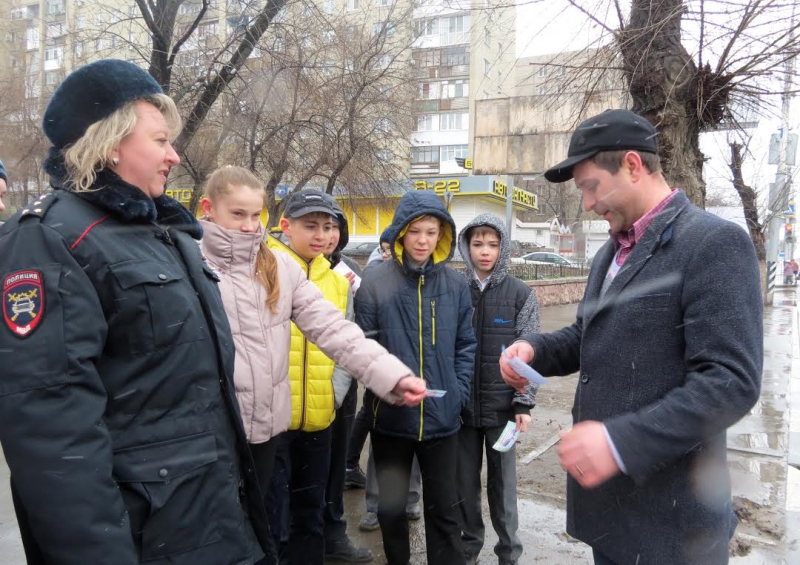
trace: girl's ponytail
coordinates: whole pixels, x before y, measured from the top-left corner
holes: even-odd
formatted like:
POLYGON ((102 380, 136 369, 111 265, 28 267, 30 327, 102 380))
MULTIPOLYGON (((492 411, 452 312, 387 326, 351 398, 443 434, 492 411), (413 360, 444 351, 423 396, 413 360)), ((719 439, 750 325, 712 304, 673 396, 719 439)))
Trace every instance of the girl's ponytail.
MULTIPOLYGON (((246 187, 264 192, 263 183, 250 171, 242 167, 234 166, 226 166, 213 172, 207 182, 204 195, 213 201, 231 192, 233 187, 246 187)), ((277 268, 277 260, 265 241, 261 241, 258 251, 254 269, 254 274, 266 291, 266 298, 265 303, 273 314, 276 310, 280 292, 277 268)))
POLYGON ((277 268, 277 260, 275 256, 269 248, 266 241, 261 241, 257 255, 255 265, 255 275, 261 283, 267 293, 266 304, 272 313, 275 314, 279 298, 279 282, 277 268))

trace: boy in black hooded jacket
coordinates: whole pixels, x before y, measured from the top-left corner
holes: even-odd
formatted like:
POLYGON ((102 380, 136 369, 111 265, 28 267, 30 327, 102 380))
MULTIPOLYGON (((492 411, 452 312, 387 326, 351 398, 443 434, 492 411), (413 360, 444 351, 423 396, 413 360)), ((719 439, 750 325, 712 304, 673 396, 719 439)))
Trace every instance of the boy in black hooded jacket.
POLYGON ((389 405, 367 391, 365 401, 372 413, 371 437, 379 488, 378 518, 382 532, 385 552, 389 565, 408 565, 410 553, 406 502, 413 456, 417 456, 422 474, 427 554, 429 564, 464 565, 456 485, 454 479, 458 444, 459 416, 470 395, 475 349, 475 339, 471 324, 472 307, 469 289, 463 276, 445 266, 453 255, 455 244, 455 226, 441 199, 432 192, 414 191, 403 196, 398 205, 391 227, 392 259, 366 270, 356 298, 356 321, 361 328, 409 366, 419 368, 419 376, 426 380, 428 388, 447 391, 442 397, 425 399, 418 407, 410 408, 389 405))
POLYGON ((468 268, 466 274, 470 287, 475 310, 472 320, 478 343, 475 359, 475 370, 470 400, 462 411, 462 426, 459 434, 458 487, 462 525, 462 541, 468 565, 474 564, 483 546, 485 530, 481 513, 481 468, 485 446, 487 462, 487 490, 491 521, 499 539, 494 549, 501 565, 516 564, 522 552, 522 545, 517 535, 516 459, 514 447, 504 453, 491 449, 509 421, 516 422, 516 428, 524 433, 530 420, 530 409, 535 405, 536 387, 531 385, 521 394, 505 383, 500 372, 499 361, 502 346, 513 342, 519 335, 538 332, 540 328, 539 303, 530 287, 507 273, 509 261, 509 241, 501 219, 491 214, 478 215, 459 234, 459 248, 468 268))

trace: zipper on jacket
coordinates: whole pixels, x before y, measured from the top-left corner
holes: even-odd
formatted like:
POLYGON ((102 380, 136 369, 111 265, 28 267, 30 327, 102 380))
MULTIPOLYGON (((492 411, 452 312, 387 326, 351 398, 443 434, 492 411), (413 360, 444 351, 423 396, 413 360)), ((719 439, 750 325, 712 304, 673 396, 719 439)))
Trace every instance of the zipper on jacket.
POLYGON ((477 315, 477 320, 475 326, 475 331, 477 343, 475 358, 475 368, 472 381, 472 391, 474 406, 474 412, 473 416, 474 420, 473 425, 480 426, 480 387, 481 389, 480 369, 482 362, 481 358, 483 327, 485 291, 481 291, 476 309, 477 315))
MULTIPOLYGON (((419 341, 420 377, 424 380, 423 357, 423 350, 424 346, 423 339, 423 322, 422 299, 422 287, 424 284, 424 275, 421 275, 419 279, 418 288, 418 306, 419 328, 419 341)), ((422 442, 423 430, 424 406, 424 398, 420 403, 420 409, 419 432, 418 440, 422 442)))
POLYGON ((375 397, 373 401, 373 428, 377 428, 377 417, 378 409, 380 405, 380 400, 379 398, 375 397))
MULTIPOLYGON (((308 361, 307 357, 308 353, 308 341, 304 334, 300 333, 303 335, 302 378, 301 410, 299 426, 298 429, 302 431, 306 418, 307 379, 307 369, 308 361)), ((307 278, 310 282, 310 264, 306 263, 306 272, 307 278)))
POLYGON ((435 300, 430 302, 431 306, 432 316, 432 345, 436 345, 436 312, 435 308, 436 304, 435 300))

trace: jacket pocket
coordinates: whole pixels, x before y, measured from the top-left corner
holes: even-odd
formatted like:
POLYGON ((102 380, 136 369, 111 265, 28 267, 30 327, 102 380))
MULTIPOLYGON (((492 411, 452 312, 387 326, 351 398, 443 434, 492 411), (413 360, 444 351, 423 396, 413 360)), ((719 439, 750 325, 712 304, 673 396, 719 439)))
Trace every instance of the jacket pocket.
POLYGON ((130 516, 133 535, 141 549, 141 561, 158 559, 214 543, 221 539, 214 513, 219 503, 215 500, 222 489, 214 482, 213 463, 218 460, 215 437, 211 431, 186 437, 124 449, 114 453, 114 477, 118 484, 130 516))
POLYGON ((141 353, 203 338, 197 316, 201 310, 194 290, 188 282, 180 265, 161 261, 139 260, 113 264, 109 268, 118 284, 116 292, 112 329, 119 333, 117 337, 120 344, 128 344, 127 353, 141 353))

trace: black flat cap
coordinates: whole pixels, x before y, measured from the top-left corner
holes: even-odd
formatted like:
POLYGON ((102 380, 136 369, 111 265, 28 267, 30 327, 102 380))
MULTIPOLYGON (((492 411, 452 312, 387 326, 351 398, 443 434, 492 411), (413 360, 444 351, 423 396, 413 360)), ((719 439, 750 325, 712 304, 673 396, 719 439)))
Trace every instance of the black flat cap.
POLYGON ((658 153, 657 131, 647 119, 628 110, 614 109, 608 110, 581 123, 572 135, 569 146, 567 159, 547 170, 544 175, 547 180, 554 183, 565 182, 573 178, 573 166, 603 151, 632 150, 653 153, 658 153))

